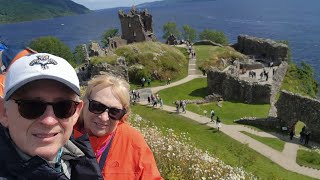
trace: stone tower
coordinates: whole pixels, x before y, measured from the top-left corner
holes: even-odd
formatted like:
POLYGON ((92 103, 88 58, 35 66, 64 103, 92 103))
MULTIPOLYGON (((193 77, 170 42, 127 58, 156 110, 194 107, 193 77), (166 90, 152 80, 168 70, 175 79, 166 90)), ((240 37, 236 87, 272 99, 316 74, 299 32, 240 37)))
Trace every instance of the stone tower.
POLYGON ((129 45, 129 43, 156 40, 156 38, 154 34, 153 35, 152 20, 152 15, 148 13, 147 9, 140 12, 139 13, 136 9, 134 5, 131 10, 128 14, 126 14, 121 10, 120 9, 118 14, 121 24, 122 35, 121 38, 126 40, 129 45))

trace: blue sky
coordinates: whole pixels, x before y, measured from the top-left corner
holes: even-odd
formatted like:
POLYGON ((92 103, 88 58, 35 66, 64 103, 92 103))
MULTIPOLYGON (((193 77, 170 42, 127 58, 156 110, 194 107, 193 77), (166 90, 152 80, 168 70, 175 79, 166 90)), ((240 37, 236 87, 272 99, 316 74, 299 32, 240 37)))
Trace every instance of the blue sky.
POLYGON ((129 7, 133 5, 136 5, 147 2, 160 1, 158 0, 72 0, 75 2, 83 5, 92 10, 109 8, 118 7, 125 7, 123 6, 129 7))

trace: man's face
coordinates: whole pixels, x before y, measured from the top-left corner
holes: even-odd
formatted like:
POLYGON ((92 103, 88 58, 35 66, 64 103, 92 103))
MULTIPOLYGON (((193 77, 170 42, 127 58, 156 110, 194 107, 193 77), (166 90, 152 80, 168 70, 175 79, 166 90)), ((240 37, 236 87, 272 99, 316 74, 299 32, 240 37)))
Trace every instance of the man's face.
POLYGON ((4 118, 1 120, 3 125, 9 129, 10 136, 15 144, 25 153, 31 156, 37 155, 47 160, 53 160, 55 157, 58 151, 67 141, 72 133, 73 127, 78 118, 83 105, 82 100, 77 107, 76 112, 71 117, 64 119, 60 119, 55 116, 52 106, 47 105, 45 112, 39 117, 35 119, 27 119, 21 116, 18 110, 18 104, 11 99, 22 100, 39 100, 52 103, 63 100, 73 100, 79 102, 77 95, 61 83, 51 80, 40 80, 28 84, 18 90, 18 93, 15 93, 10 100, 5 103, 5 107, 4 118))

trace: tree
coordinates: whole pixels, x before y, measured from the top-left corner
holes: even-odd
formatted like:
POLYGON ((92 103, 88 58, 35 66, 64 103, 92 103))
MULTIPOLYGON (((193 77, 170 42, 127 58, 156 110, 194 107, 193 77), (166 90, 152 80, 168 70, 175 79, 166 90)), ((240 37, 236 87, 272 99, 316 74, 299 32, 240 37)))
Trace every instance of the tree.
POLYGON ((183 29, 182 35, 184 39, 189 41, 192 42, 195 40, 197 35, 196 34, 196 30, 192 28, 188 25, 185 25, 184 24, 183 29))
POLYGON ((35 39, 33 39, 29 45, 32 49, 36 50, 37 52, 48 53, 61 57, 65 59, 74 67, 78 66, 71 51, 69 47, 60 40, 58 38, 51 36, 44 36, 46 37, 42 37, 35 39))
POLYGON ((75 59, 77 63, 77 64, 81 64, 85 62, 86 58, 85 52, 86 54, 86 52, 84 48, 85 44, 81 45, 78 45, 76 46, 73 54, 75 59))
POLYGON ((175 36, 176 38, 180 38, 180 32, 178 28, 178 27, 175 22, 169 22, 165 24, 164 23, 163 30, 163 39, 167 39, 171 34, 175 36))
POLYGON ((103 33, 102 37, 102 41, 101 41, 104 46, 107 47, 109 44, 109 38, 111 38, 117 36, 119 32, 119 30, 115 28, 111 28, 107 30, 103 33))
POLYGON ((227 45, 228 44, 228 40, 224 33, 220 31, 213 30, 207 29, 206 29, 200 33, 199 38, 202 40, 209 40, 214 42, 217 43, 224 45, 227 45))

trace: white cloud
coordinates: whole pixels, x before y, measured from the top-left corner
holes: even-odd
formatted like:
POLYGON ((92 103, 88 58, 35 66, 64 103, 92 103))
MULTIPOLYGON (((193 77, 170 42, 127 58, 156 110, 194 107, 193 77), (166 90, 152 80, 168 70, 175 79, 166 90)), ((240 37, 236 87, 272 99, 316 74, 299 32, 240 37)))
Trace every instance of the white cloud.
POLYGON ((94 10, 96 9, 100 9, 118 7, 129 7, 133 5, 136 5, 147 2, 152 2, 157 0, 72 0, 75 2, 83 5, 90 9, 94 10))

